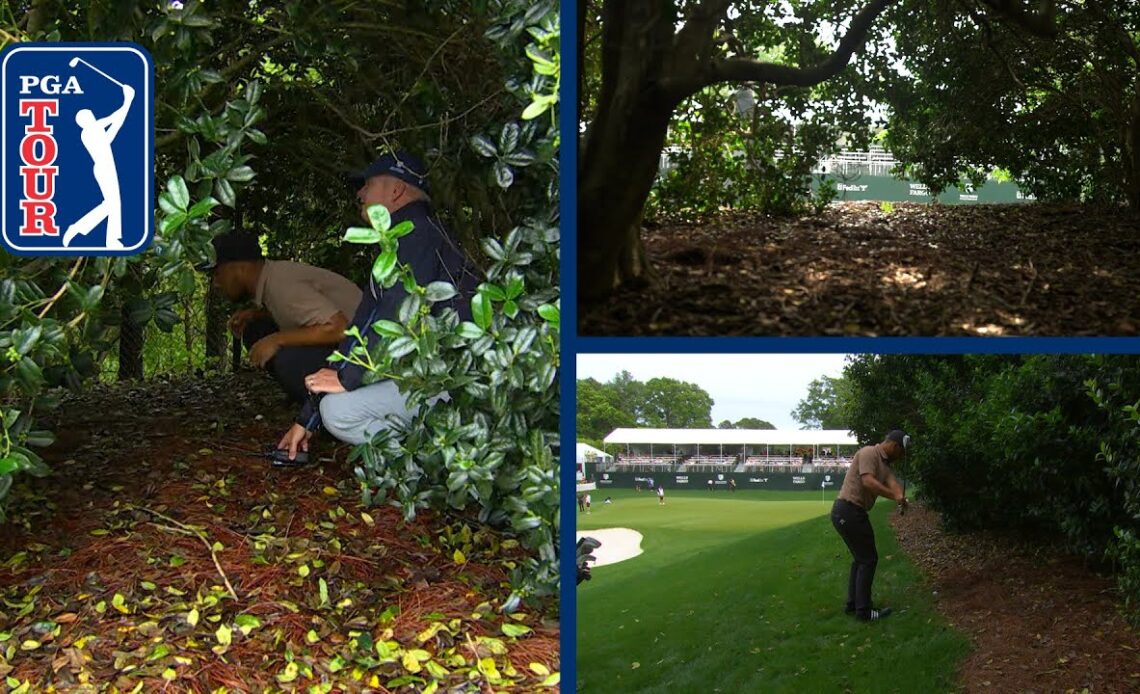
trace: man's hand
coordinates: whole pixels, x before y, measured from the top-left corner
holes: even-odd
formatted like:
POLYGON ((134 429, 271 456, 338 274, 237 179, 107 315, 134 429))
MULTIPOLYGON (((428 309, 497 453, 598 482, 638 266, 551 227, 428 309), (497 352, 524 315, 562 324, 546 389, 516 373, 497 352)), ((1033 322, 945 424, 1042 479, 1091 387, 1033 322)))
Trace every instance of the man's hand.
POLYGON ((337 371, 329 368, 323 368, 305 378, 305 385, 309 392, 314 393, 341 393, 346 391, 339 379, 337 371))
POLYGON ((309 443, 312 433, 299 424, 294 423, 277 444, 277 448, 283 450, 288 450, 288 459, 295 460, 298 450, 309 451, 309 443))
POLYGON ((908 509, 909 505, 909 500, 904 496, 897 500, 899 513, 900 515, 904 515, 908 509))
POLYGON ((275 333, 262 338, 252 345, 249 354, 251 363, 258 368, 264 368, 268 361, 272 359, 280 348, 280 344, 278 341, 275 333))
POLYGON ((227 324, 228 328, 233 335, 240 338, 247 323, 261 313, 258 309, 244 309, 234 313, 230 318, 227 324))

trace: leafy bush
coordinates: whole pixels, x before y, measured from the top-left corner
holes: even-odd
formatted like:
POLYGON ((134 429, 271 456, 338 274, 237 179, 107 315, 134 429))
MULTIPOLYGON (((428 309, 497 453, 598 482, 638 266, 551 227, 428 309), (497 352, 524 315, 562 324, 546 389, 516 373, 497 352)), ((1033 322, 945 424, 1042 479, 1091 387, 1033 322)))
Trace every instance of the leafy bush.
MULTIPOLYGON (((407 424, 379 434, 351 454, 367 505, 387 498, 410 518, 424 508, 479 509, 479 521, 510 529, 531 553, 512 571, 512 595, 503 610, 514 610, 522 599, 551 595, 557 588, 559 575, 556 553, 559 499, 558 462, 551 448, 558 441, 559 391, 557 384, 559 353, 557 186, 557 120, 543 117, 552 105, 545 82, 557 56, 529 41, 520 50, 519 70, 533 71, 534 78, 513 82, 529 86, 519 94, 526 126, 505 123, 497 143, 476 136, 471 146, 491 160, 491 172, 498 186, 528 185, 537 215, 499 238, 484 237, 481 248, 491 262, 471 304, 473 320, 462 322, 452 307, 433 312, 432 305, 455 298, 456 287, 444 281, 419 287, 409 268, 397 264, 398 239, 411 230, 390 225, 383 208, 370 210, 373 229, 351 229, 345 238, 381 246, 373 268, 374 279, 385 288, 401 281, 409 293, 399 311, 399 321, 378 320, 371 328, 382 338, 348 355, 339 355, 369 369, 369 379, 390 378, 408 395, 410 408, 446 392, 449 399, 424 408, 407 424), (524 150, 526 144, 545 141, 556 144, 524 150)), ((558 13, 549 2, 543 15, 525 3, 512 3, 490 34, 506 44, 534 38, 548 48, 557 46, 558 13)))
POLYGON ((919 484, 922 496, 953 529, 995 528, 1058 541, 1065 549, 1083 555, 1091 564, 1114 567, 1132 613, 1140 620, 1140 482, 1140 404, 1133 400, 1140 391, 1140 361, 1133 355, 970 355, 950 357, 878 355, 856 357, 844 373, 854 384, 848 410, 853 429, 862 441, 870 441, 896 425, 910 430, 916 442, 906 461, 909 473, 919 484))

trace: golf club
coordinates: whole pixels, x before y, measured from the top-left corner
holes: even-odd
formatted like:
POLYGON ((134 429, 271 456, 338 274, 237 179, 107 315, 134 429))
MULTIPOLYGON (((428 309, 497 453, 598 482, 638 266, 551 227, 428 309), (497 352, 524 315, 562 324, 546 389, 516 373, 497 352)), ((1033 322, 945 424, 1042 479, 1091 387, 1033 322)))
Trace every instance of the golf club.
POLYGON ((125 86, 124 84, 113 78, 106 73, 79 57, 73 57, 68 64, 70 68, 75 68, 78 63, 82 63, 112 82, 121 87, 125 86))

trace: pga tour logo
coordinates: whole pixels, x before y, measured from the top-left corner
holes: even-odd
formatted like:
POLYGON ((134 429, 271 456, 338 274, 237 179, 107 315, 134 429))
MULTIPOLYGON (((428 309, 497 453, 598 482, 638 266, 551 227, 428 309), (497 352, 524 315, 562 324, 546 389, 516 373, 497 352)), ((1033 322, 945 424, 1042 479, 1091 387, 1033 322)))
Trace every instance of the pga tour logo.
POLYGON ((130 43, 26 43, 10 46, 0 57, 0 164, 3 172, 1 224, 3 247, 16 255, 133 255, 145 250, 153 238, 153 62, 144 48, 130 43))

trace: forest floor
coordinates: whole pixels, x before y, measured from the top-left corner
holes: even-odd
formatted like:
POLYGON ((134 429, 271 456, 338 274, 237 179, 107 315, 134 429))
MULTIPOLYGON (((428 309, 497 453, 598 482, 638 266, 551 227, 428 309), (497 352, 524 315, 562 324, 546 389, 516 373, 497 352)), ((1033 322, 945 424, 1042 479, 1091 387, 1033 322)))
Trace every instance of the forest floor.
POLYGON ((313 442, 318 463, 303 469, 279 470, 240 449, 255 450, 278 439, 294 414, 263 374, 243 373, 219 378, 98 388, 67 399, 53 418, 58 441, 43 455, 54 471, 47 478, 18 480, 10 494, 9 519, 0 538, 0 691, 266 691, 297 688, 308 691, 533 691, 558 686, 558 623, 543 616, 555 603, 503 613, 510 569, 523 553, 517 542, 462 518, 424 512, 407 524, 398 510, 387 505, 365 508, 344 447, 334 447, 326 434, 313 442))
POLYGON ((1037 204, 953 206, 900 203, 891 208, 872 202, 834 203, 820 214, 781 218, 732 211, 698 223, 665 222, 643 230, 646 253, 656 277, 647 289, 623 289, 602 303, 579 306, 580 335, 773 336, 1033 336, 1138 335, 1140 327, 1140 217, 1102 208, 1037 204))
POLYGON ((1079 559, 1055 553, 1040 546, 993 533, 952 534, 942 530, 938 514, 915 504, 905 516, 891 516, 899 544, 926 575, 940 611, 948 621, 968 636, 974 648, 960 668, 960 682, 967 692, 1140 692, 1140 637, 1121 616, 1120 599, 1113 580, 1090 572, 1079 559))

